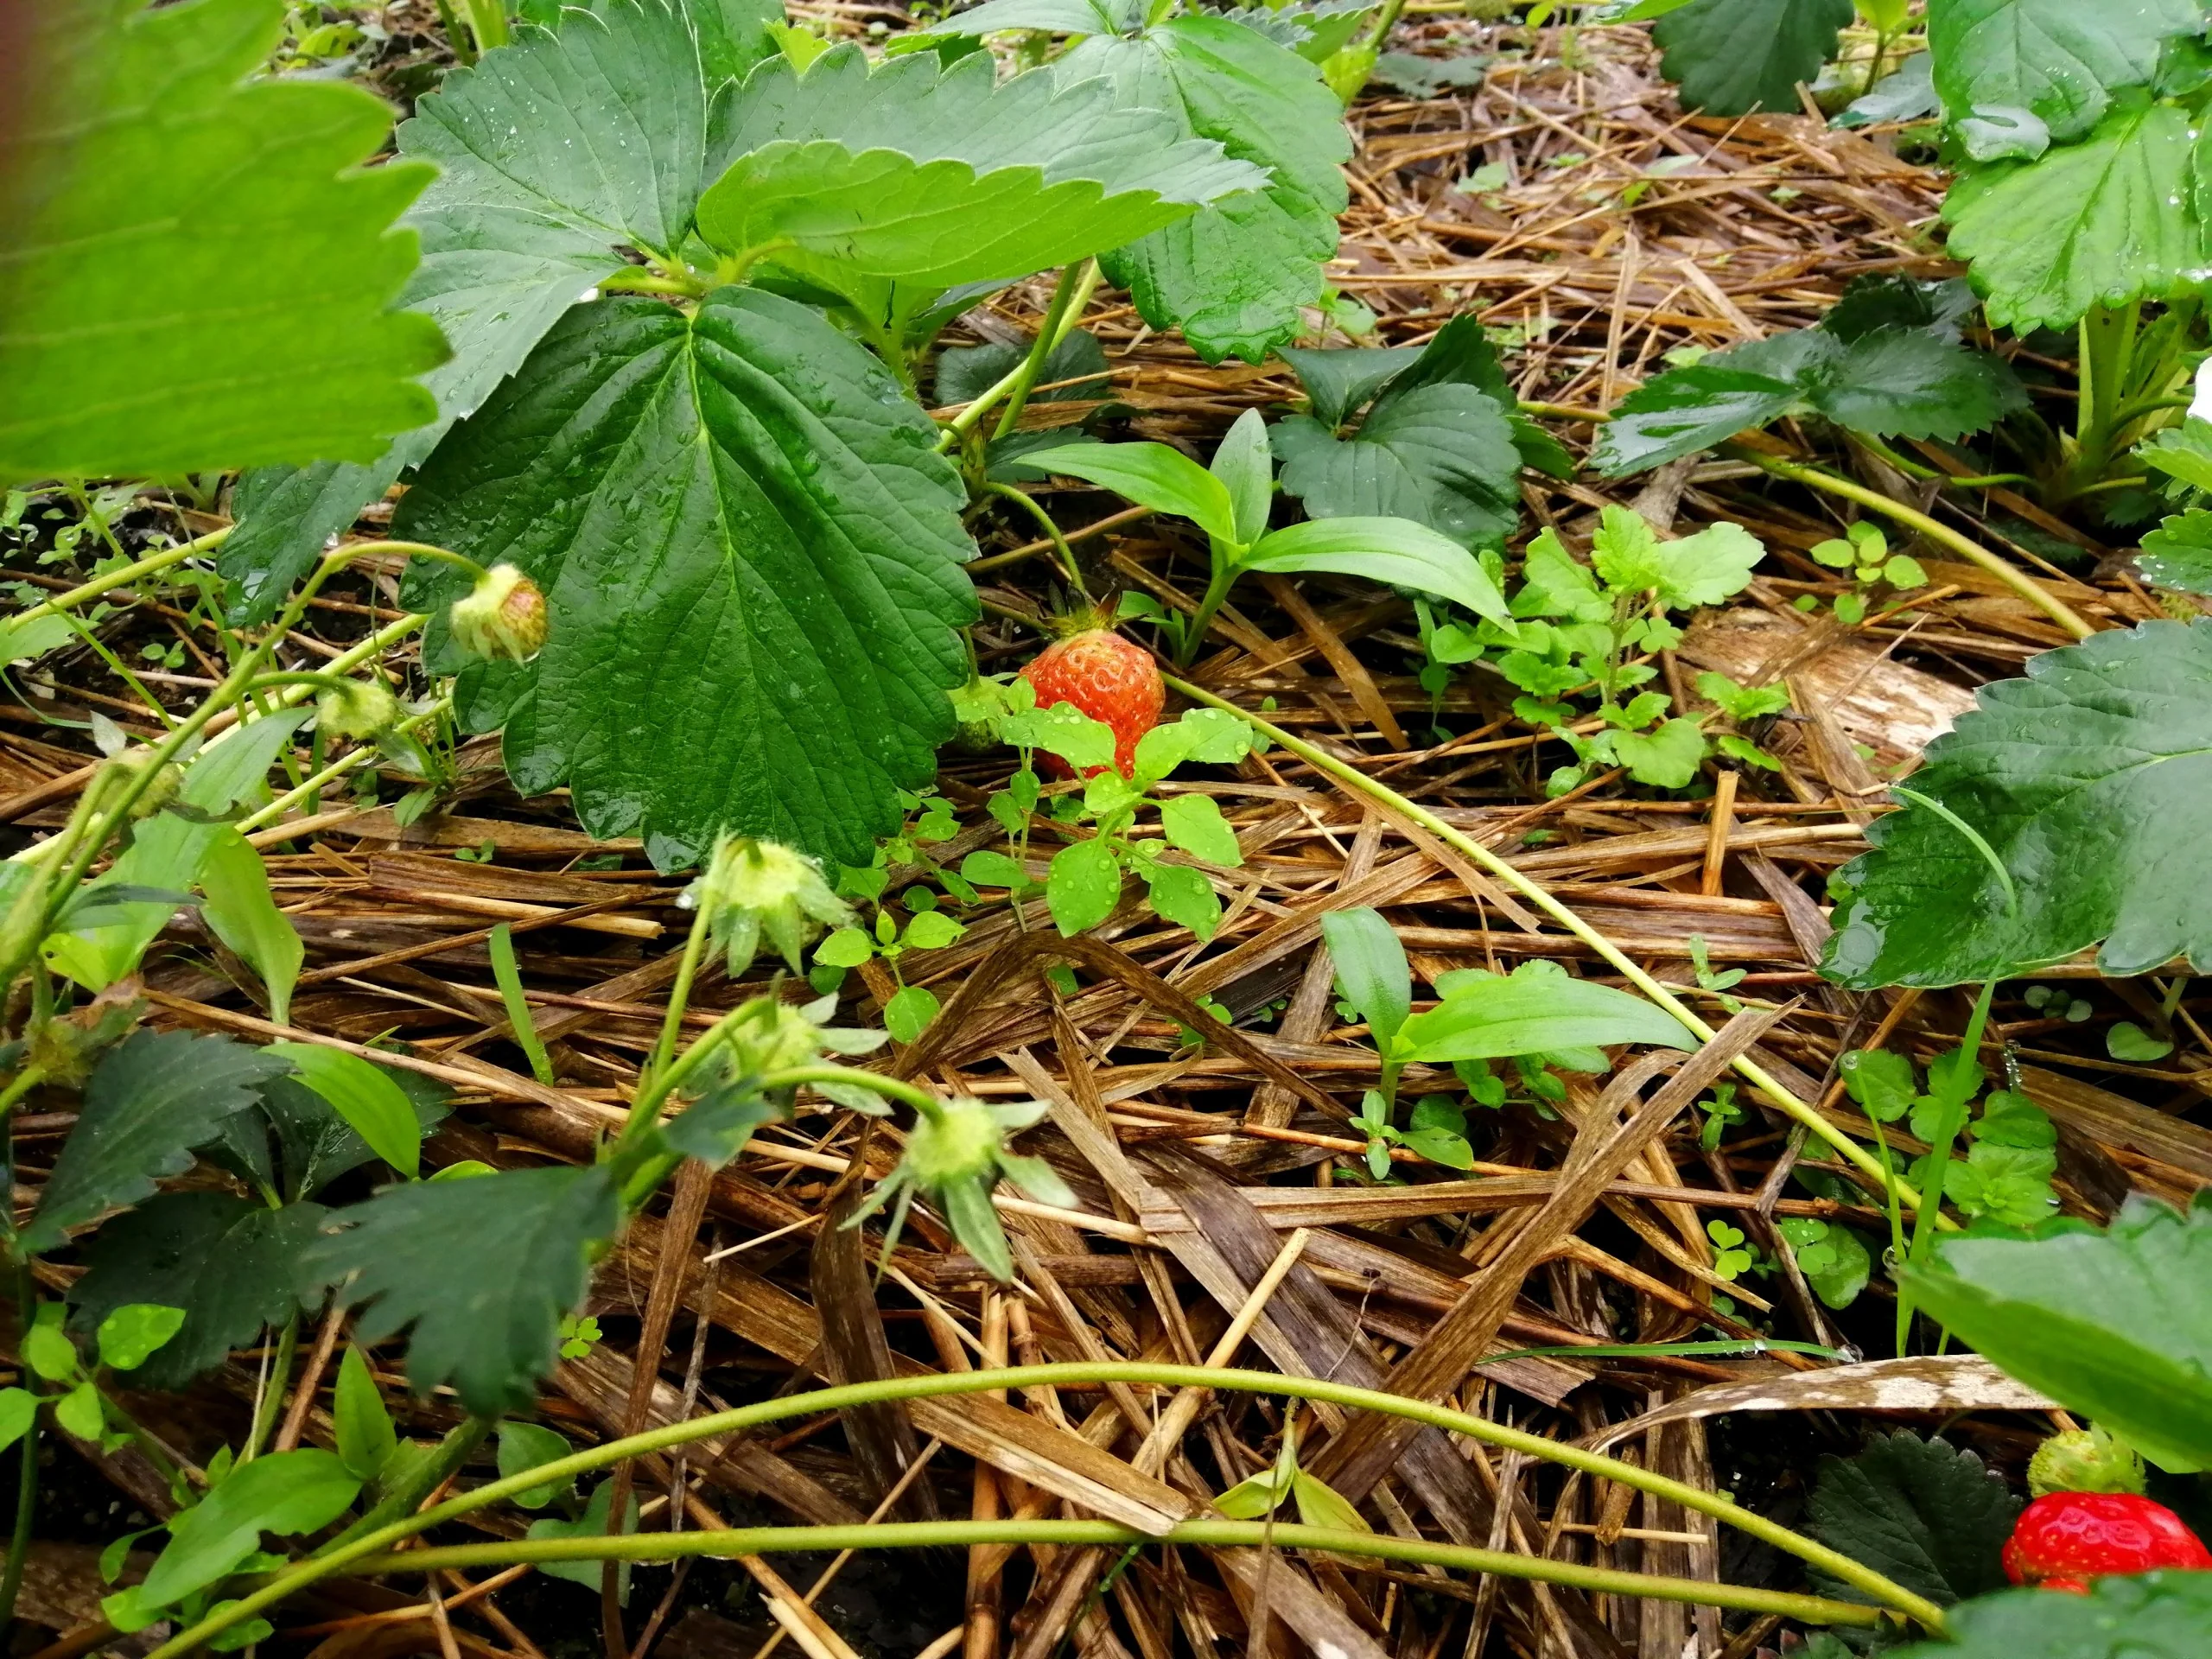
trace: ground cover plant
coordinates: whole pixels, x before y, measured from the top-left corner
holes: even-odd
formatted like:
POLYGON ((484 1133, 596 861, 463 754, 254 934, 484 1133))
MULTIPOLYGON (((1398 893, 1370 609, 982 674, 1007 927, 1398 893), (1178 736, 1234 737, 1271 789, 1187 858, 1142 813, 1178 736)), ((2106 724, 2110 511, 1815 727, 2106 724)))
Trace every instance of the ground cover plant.
POLYGON ((1020 0, 876 14, 746 0, 60 2, 0 41, 0 1093, 12 1185, 0 1443, 16 1474, 0 1604, 22 1654, 287 1652, 995 1654, 2181 1655, 2212 1637, 2212 1444, 2200 881, 2212 467, 2196 147, 2211 17, 2176 0, 2090 12, 2033 0, 1699 0, 1623 8, 1020 0))

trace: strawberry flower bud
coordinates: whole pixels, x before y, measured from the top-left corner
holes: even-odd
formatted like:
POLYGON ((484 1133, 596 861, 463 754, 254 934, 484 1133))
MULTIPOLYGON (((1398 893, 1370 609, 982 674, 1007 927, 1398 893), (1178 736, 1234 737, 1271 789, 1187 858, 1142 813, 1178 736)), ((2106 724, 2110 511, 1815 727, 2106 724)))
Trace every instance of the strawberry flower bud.
POLYGON ((1065 1206, 1074 1201, 1071 1191, 1044 1160, 1014 1154, 1004 1145, 1007 1135, 1039 1122, 1046 1109, 1036 1101, 991 1105, 971 1098, 957 1098, 919 1117, 909 1135, 906 1156, 847 1224, 852 1225, 895 1199, 884 1246, 886 1259, 895 1246, 912 1200, 918 1192, 939 1209, 963 1245, 1001 1283, 1012 1281, 1011 1251, 989 1195, 1001 1176, 1036 1202, 1065 1206))
POLYGON ((729 977, 740 978, 751 965, 764 935, 795 974, 800 971, 803 950, 824 927, 842 925, 851 918, 851 909, 831 891, 817 861, 774 842, 728 836, 719 840, 703 875, 687 890, 679 903, 701 912, 706 918, 710 943, 726 953, 729 977))
POLYGON ((453 604, 448 613, 448 626, 455 642, 468 653, 484 658, 528 661, 543 648, 549 630, 546 600, 537 584, 513 565, 501 563, 480 577, 469 594, 453 604))
POLYGON ((345 680, 321 691, 316 703, 316 726, 326 736, 358 740, 372 738, 394 726, 402 715, 398 700, 379 680, 345 680))
POLYGON ((2031 1494, 2037 1498, 2054 1492, 2143 1494, 2146 1482, 2145 1465, 2139 1454, 2098 1426, 2055 1434, 2044 1440, 2031 1458, 2028 1476, 2031 1494))

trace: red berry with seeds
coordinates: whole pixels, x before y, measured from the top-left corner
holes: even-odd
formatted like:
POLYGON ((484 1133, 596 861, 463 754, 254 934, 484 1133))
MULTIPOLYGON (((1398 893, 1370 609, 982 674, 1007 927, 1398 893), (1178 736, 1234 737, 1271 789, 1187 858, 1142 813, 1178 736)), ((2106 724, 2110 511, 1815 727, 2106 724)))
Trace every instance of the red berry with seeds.
POLYGON ((2106 1575, 2138 1573, 2163 1568, 2212 1569, 2212 1554, 2175 1512, 2145 1497, 2118 1493, 2053 1492, 2034 1499, 2022 1513, 2003 1552, 2003 1565, 2011 1581, 2081 1592, 2089 1580, 2106 1575))
MULTIPOLYGON (((1116 766, 1125 778, 1131 774, 1136 742, 1158 722, 1164 704, 1164 689, 1155 660, 1144 648, 1107 630, 1092 627, 1055 642, 1020 671, 1034 690, 1039 708, 1049 708, 1063 702, 1109 726, 1116 734, 1116 766)), ((1067 768, 1053 756, 1043 755, 1039 761, 1056 776, 1068 776, 1067 768)))

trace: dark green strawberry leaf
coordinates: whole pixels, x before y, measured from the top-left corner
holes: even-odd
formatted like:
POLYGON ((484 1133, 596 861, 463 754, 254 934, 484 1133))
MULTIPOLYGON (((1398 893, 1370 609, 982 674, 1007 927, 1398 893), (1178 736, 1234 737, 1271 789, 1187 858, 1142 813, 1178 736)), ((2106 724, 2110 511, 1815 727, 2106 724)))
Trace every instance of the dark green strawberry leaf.
POLYGON ((259 79, 285 27, 278 0, 213 0, 163 8, 104 0, 25 7, 9 41, 22 107, 10 116, 0 238, 0 483, 56 476, 145 476, 336 457, 372 460, 390 436, 431 418, 435 404, 416 378, 445 355, 431 322, 391 308, 416 261, 414 241, 392 226, 430 176, 417 165, 366 166, 389 132, 389 110, 365 90, 340 83, 259 79))
MULTIPOLYGON (((898 791, 927 783, 954 722, 946 692, 969 672, 956 629, 976 615, 957 473, 935 450, 935 429, 876 359, 808 308, 756 289, 720 289, 689 317, 656 301, 612 297, 565 318, 518 376, 449 439, 403 502, 394 532, 524 569, 547 593, 553 622, 548 646, 527 667, 465 665, 434 626, 430 661, 461 676, 460 706, 478 730, 502 723, 510 774, 531 793, 567 784, 586 830, 602 837, 639 833, 663 868, 690 862, 719 827, 768 837, 861 866, 902 819, 898 791)), ((462 590, 458 572, 418 563, 406 590, 410 604, 437 610, 462 590)))
POLYGON ((1267 187, 1226 200, 1103 259, 1109 279, 1130 290, 1141 315, 1155 327, 1179 327, 1200 357, 1212 363, 1233 354, 1252 362, 1302 330, 1300 311, 1322 297, 1324 265, 1338 251, 1338 216, 1349 199, 1340 165, 1351 155, 1338 101, 1313 66, 1294 52, 1224 16, 1193 14, 1174 17, 1133 38, 1093 34, 1058 59, 1053 72, 1064 83, 1095 77, 1108 79, 1122 105, 1166 109, 1189 137, 1218 141, 1231 157, 1271 169, 1267 187))
POLYGON ((407 1376, 418 1393, 449 1382, 469 1410, 484 1415, 524 1408, 532 1402, 535 1384, 555 1363, 560 1319, 580 1303, 587 1287, 588 1250, 614 1233, 621 1215, 613 1172, 605 1165, 503 1172, 466 1180, 423 1182, 387 1188, 374 1199, 337 1214, 346 1230, 321 1240, 310 1253, 309 1266, 350 1302, 365 1304, 356 1321, 356 1339, 372 1346, 411 1325, 407 1376))
POLYGON ((1794 115, 1798 112, 1797 84, 1815 82, 1824 64, 1835 54, 1839 33, 1854 16, 1851 0, 1690 0, 1654 24, 1653 39, 1663 50, 1662 73, 1677 85, 1684 106, 1713 114, 1738 115, 1758 110, 1794 115))
POLYGON ((1949 440, 1986 429, 2024 401, 2016 379, 2001 359, 1961 346, 1955 298, 1887 286, 1851 293, 1821 324, 1715 353, 1695 365, 1660 374, 1621 402, 1600 432, 1592 462, 1608 476, 1643 470, 1720 443, 1741 430, 1766 424, 1795 409, 1813 411, 1849 429, 1881 435, 1949 440), (1926 314, 1927 322, 1908 327, 1882 320, 1926 314))
POLYGON ((1333 432, 1394 378, 1423 357, 1426 347, 1305 348, 1279 347, 1276 354, 1290 364, 1307 395, 1311 418, 1333 432))
POLYGON ((2177 1571, 2139 1575, 2109 1575, 2093 1580, 2086 1596, 2031 1588, 2007 1590, 1959 1606, 1951 1617, 1948 1640, 1891 1650, 1891 1659, 2196 1659, 2205 1649, 2206 1632, 2212 1630, 2212 1573, 2177 1571))
MULTIPOLYGON (((1096 401, 1110 396, 1109 365, 1098 340, 1087 330, 1075 329, 1048 353, 1037 378, 1037 385, 1046 389, 1033 392, 1030 402, 1096 401)), ((1027 345, 990 343, 975 346, 946 348, 937 358, 933 392, 939 406, 967 404, 1019 366, 1027 355, 1027 345)))
POLYGON ((2137 565, 2145 580, 2156 587, 2192 594, 2212 594, 2212 511, 2195 509, 2184 513, 2163 518, 2158 528, 2143 537, 2137 565))
MULTIPOLYGON (((1999 1555, 2021 1505, 1978 1456, 1944 1441, 1903 1431, 1875 1437, 1853 1458, 1823 1457, 1809 1507, 1813 1529, 1821 1541, 1943 1607, 2006 1586, 1999 1555)), ((1815 1573, 1822 1592, 1853 1600, 1871 1600, 1866 1592, 1815 1573)))
POLYGON ((1933 83, 1931 59, 1927 51, 1914 53, 1834 118, 1831 124, 1846 129, 1883 124, 1919 121, 1942 115, 1944 107, 1933 83))
POLYGON ((2013 975, 2027 965, 2056 962, 2103 940, 2099 965, 2113 976, 2145 973, 2179 956, 2212 965, 2212 861, 2200 824, 2202 804, 2212 790, 2212 620, 2115 629, 2029 659, 2025 677, 1983 687, 1975 708, 1931 744, 1910 787, 1945 810, 1910 803, 1869 826, 1870 850, 1839 873, 1843 889, 1821 972, 1855 988, 1898 984, 1939 986, 2013 975))
POLYGON ((1966 173, 1954 184, 1942 206, 1951 254, 1970 262, 1973 284, 1984 297, 1990 322, 2024 334, 2038 327, 2069 327, 2094 306, 2193 295, 2201 284, 2205 242, 2191 157, 2194 118, 2180 108, 2144 102, 2139 95, 2110 112, 2082 143, 2050 150, 2034 162, 1996 163, 1966 173))
POLYGON ((2106 113, 2118 88, 2151 85, 2158 73, 2166 38, 2203 29, 2204 18, 2198 0, 2134 0, 2124 4, 2083 4, 2078 0, 1938 0, 1928 9, 1928 34, 1936 87, 1955 124, 1985 108, 2023 107, 2040 120, 2053 143, 2069 143, 2088 133, 2106 113))
POLYGON ((783 12, 762 0, 601 0, 562 11, 557 32, 528 24, 472 67, 454 69, 397 130, 402 157, 435 162, 439 173, 406 219, 420 233, 423 261, 402 297, 408 307, 437 321, 454 353, 426 382, 437 398, 437 419, 364 463, 248 475, 241 487, 240 528, 219 555, 219 569, 241 588, 243 620, 266 618, 336 533, 434 449, 449 426, 481 405, 569 308, 628 264, 624 247, 665 258, 676 255, 706 182, 709 113, 716 91, 775 49, 763 26, 783 12))
POLYGON ((1407 53, 1389 52, 1378 55, 1370 77, 1412 98, 1429 100, 1447 91, 1478 87, 1486 76, 1489 57, 1471 54, 1441 59, 1407 53))
POLYGON ((1402 518, 1428 526, 1466 545, 1500 545, 1518 521, 1519 457, 1505 414, 1491 397, 1471 386, 1446 384, 1418 387, 1371 412, 1351 439, 1341 441, 1309 416, 1290 416, 1269 430, 1285 493, 1299 498, 1313 518, 1402 518))
POLYGON ((107 1223, 81 1251, 91 1270, 69 1290, 78 1327, 89 1332, 118 1307, 149 1302, 185 1310, 186 1320, 177 1335, 154 1353, 133 1376, 143 1387, 177 1389, 314 1301, 315 1288, 301 1264, 328 1213, 320 1205, 299 1203, 274 1210, 223 1192, 194 1191, 164 1194, 107 1223))
POLYGON ((1916 1303, 2005 1371, 2113 1432, 2162 1466, 2177 1472, 2212 1466, 2212 1205, 2201 1198, 2185 1216, 2136 1194, 2102 1235, 2075 1224, 2038 1239, 1965 1238, 1945 1241, 1933 1266, 1906 1269, 1899 1277, 1916 1303))
POLYGON ((86 1085, 82 1109, 19 1243, 26 1252, 45 1252, 63 1242, 67 1230, 154 1192, 156 1178, 180 1173, 192 1164, 191 1148, 213 1137, 231 1116, 251 1106, 261 1086, 289 1069, 285 1061, 224 1038, 142 1030, 103 1057, 86 1085))

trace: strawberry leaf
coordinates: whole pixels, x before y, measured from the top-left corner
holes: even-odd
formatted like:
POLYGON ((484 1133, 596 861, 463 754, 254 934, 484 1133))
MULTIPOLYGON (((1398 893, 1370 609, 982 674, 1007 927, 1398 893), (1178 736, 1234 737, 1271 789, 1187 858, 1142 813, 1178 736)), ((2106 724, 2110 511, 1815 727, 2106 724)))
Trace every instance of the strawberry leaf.
MULTIPOLYGON (((1224 16, 1185 14, 1130 35, 1083 26, 1087 36, 1057 60, 1052 71, 1063 85, 1095 77, 1107 80, 1122 106, 1165 108, 1186 137, 1218 141, 1230 157, 1271 169, 1266 186, 1228 199, 1107 257, 1102 262, 1109 278, 1130 290, 1142 317, 1155 327, 1179 327, 1203 359, 1214 363, 1233 354, 1256 364, 1269 348, 1301 331, 1300 308, 1319 302, 1325 264, 1338 251, 1337 218, 1349 198, 1339 167, 1351 154, 1339 103, 1313 66, 1294 51, 1224 16)), ((995 3, 941 26, 946 33, 1010 27, 1077 28, 1071 22, 999 22, 995 3)))
POLYGON ((1836 52, 1839 31, 1853 19, 1852 0, 1690 0, 1655 23, 1652 40, 1663 49, 1662 73, 1678 84, 1683 105, 1713 114, 1738 115, 1758 110, 1796 115, 1799 108, 1796 86, 1818 79, 1821 67, 1836 52))
POLYGON ((1953 122, 1961 122, 1980 109, 2024 108, 2039 119, 2054 143, 2069 143, 2086 135, 2105 114, 2117 88, 2152 84, 2167 38, 2202 29, 2203 19, 2197 0, 2149 0, 2123 5, 2082 4, 2076 0, 1933 0, 1928 10, 1929 40, 1936 87, 1953 122))
MULTIPOLYGON (((1999 1556, 2021 1505, 1974 1452, 1902 1431, 1875 1437, 1851 1459, 1824 1456, 1809 1507, 1815 1532, 1821 1541, 1942 1606, 2006 1586, 1999 1556)), ((1868 1593, 1815 1573, 1822 1592, 1853 1600, 1869 1600, 1868 1593)))
POLYGON ((415 261, 414 240, 391 226, 431 175, 418 165, 364 168, 389 131, 389 111, 365 90, 332 81, 254 79, 283 33, 278 0, 213 0, 152 10, 131 0, 33 6, 22 14, 29 35, 11 40, 29 103, 7 139, 8 204, 0 229, 0 479, 160 474, 378 454, 388 436, 431 418, 434 402, 415 378, 444 356, 433 324, 390 308, 415 261))
POLYGON ((1985 298, 1989 321, 2024 334, 2040 327, 2069 327, 2092 308, 2195 294, 2201 283, 2204 240, 2191 160, 2193 117, 2180 108, 2140 101, 2113 111, 2080 143, 2051 150, 2031 163, 1997 163, 1967 173, 1954 185, 1943 205, 1951 253, 1971 263, 1971 280, 1985 298))
MULTIPOLYGON (((721 827, 781 841, 838 862, 862 866, 902 819, 897 791, 928 782, 954 721, 946 692, 968 674, 956 629, 975 615, 957 474, 934 451, 935 429, 874 359, 807 308, 755 289, 721 289, 690 317, 656 301, 613 298, 576 310, 424 469, 395 521, 395 532, 523 569, 547 592, 553 623, 547 648, 529 665, 463 664, 435 626, 430 656, 447 671, 461 669, 459 703, 474 728, 506 724, 505 757, 518 785, 534 793, 567 783, 586 829, 601 837, 641 833, 662 868, 689 862, 721 827)), ((466 584, 445 566, 410 571, 410 603, 438 609, 466 584)))
POLYGON ((2212 1622, 2212 1573, 2177 1571, 2138 1575, 2110 1575, 2094 1580, 2085 1595, 2065 1594, 2037 1588, 2012 1589, 1961 1605, 1950 1619, 1947 1640, 1891 1650, 1891 1659, 2181 1659, 2201 1650, 2212 1622))
POLYGON ((437 175, 406 219, 420 234, 423 258, 403 299, 442 327, 454 355, 426 380, 437 399, 436 418, 385 451, 297 470, 250 474, 240 486, 239 527, 220 555, 222 574, 242 585, 241 620, 268 616, 335 534, 434 449, 451 423, 479 408, 569 308, 628 263, 623 247, 665 257, 676 252, 707 181, 710 111, 716 92, 774 49, 762 25, 782 10, 757 0, 603 0, 561 11, 558 32, 527 24, 472 68, 455 68, 397 132, 402 157, 435 163, 437 175))
POLYGON ((2199 508, 2164 518, 2157 530, 2144 536, 2137 565, 2145 581, 2161 588, 2196 594, 2212 594, 2212 512, 2199 508))
POLYGON ((581 1301, 587 1286, 588 1249, 613 1233, 621 1218, 615 1178, 610 1165, 504 1172, 461 1181, 430 1181, 387 1188, 374 1199, 336 1215, 347 1230, 321 1240, 308 1255, 311 1269, 340 1286, 345 1300, 366 1303, 356 1322, 355 1339, 371 1346, 411 1325, 408 1377, 418 1393, 450 1382, 469 1411, 485 1414, 524 1408, 532 1402, 535 1382, 554 1365, 560 1319, 581 1301))
POLYGON ((1380 402, 1350 440, 1340 439, 1311 416, 1292 416, 1269 429, 1284 492, 1300 499, 1314 518, 1388 517, 1410 519, 1465 544, 1500 546, 1518 521, 1520 457, 1504 411, 1489 394, 1466 385, 1441 384, 1421 386, 1380 402))
POLYGON ((2113 1432, 2162 1466, 2177 1473, 2212 1466, 2212 1207, 2201 1200, 2184 1216, 2140 1196, 2131 1198, 2105 1234, 2063 1223, 2068 1230, 2042 1239, 1959 1238, 1944 1243, 1933 1266, 1905 1269, 1899 1279, 1916 1303, 2005 1371, 2113 1432))
POLYGON ((2015 974, 2027 964, 2053 963, 2102 940, 2100 967, 2115 977, 2146 972, 2178 956, 2212 964, 2212 876, 2196 810, 2212 785, 2212 620, 2113 630, 2030 659, 2025 677, 1983 687, 1974 709, 1931 744, 1911 788, 1943 810, 1913 802, 1869 826, 1870 850, 1839 874, 1847 895, 1839 906, 1821 972, 1847 986, 1948 985, 2015 974))

